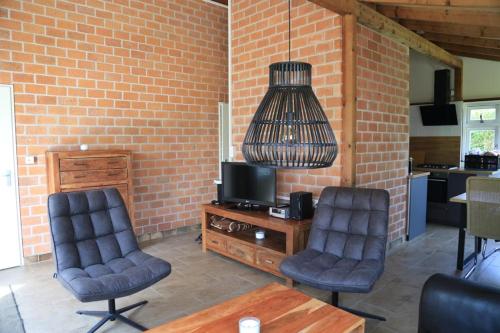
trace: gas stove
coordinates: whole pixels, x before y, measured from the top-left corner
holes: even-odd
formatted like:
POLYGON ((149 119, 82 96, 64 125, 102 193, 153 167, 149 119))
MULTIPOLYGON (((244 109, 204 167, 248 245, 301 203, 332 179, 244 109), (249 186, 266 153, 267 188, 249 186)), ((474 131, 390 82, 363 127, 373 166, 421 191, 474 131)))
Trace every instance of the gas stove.
POLYGON ((419 164, 418 163, 417 168, 434 169, 443 170, 448 170, 458 168, 454 165, 447 164, 431 163, 425 163, 423 164, 419 164))

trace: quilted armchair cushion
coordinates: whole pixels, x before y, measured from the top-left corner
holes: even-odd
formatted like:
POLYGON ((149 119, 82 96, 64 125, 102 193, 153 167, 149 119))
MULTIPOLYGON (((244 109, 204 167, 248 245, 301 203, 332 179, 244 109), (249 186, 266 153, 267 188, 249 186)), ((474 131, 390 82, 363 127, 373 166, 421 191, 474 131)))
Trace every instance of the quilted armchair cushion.
POLYGON ((316 209, 306 250, 285 259, 282 263, 280 269, 286 275, 297 281, 322 289, 346 292, 367 292, 371 290, 375 282, 383 272, 388 225, 389 195, 385 190, 373 189, 326 187, 322 192, 316 209))
POLYGON ((307 248, 332 254, 342 258, 355 259, 353 260, 374 259, 384 262, 388 228, 389 194, 386 190, 355 188, 327 187, 322 191, 315 214, 307 248))
POLYGON ((131 225, 129 217, 119 192, 115 189, 106 189, 91 191, 53 194, 49 196, 48 207, 58 278, 66 288, 70 290, 80 301, 85 302, 116 298, 130 295, 151 285, 170 274, 171 268, 169 263, 140 251, 131 225))

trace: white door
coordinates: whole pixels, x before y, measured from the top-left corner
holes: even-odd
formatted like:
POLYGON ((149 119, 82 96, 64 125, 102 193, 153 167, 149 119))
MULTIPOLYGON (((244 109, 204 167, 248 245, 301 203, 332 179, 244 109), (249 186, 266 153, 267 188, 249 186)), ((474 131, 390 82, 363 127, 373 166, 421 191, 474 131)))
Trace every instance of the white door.
POLYGON ((22 257, 20 235, 20 230, 17 187, 17 166, 16 162, 14 114, 13 101, 13 88, 9 85, 0 85, 0 213, 0 269, 8 268, 21 265, 22 261, 22 257))

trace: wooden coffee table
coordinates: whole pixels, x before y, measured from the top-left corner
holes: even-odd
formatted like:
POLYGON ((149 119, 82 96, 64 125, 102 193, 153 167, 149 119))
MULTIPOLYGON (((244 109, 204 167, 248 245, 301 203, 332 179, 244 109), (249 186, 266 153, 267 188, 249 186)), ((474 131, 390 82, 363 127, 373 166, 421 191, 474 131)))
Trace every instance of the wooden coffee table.
POLYGON ((365 320, 361 318, 277 283, 273 283, 264 287, 193 314, 170 322, 147 331, 151 333, 165 333, 169 332, 176 333, 192 332, 203 333, 238 333, 238 324, 240 317, 251 316, 259 318, 261 322, 261 333, 281 332, 286 333, 300 332, 317 333, 323 332, 336 333, 364 333, 365 320))

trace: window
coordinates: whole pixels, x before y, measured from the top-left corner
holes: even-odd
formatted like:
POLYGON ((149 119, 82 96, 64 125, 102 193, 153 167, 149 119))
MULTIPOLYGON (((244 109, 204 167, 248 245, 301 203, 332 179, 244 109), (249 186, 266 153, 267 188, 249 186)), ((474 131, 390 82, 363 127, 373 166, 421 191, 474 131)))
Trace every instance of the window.
POLYGON ((473 108, 475 109, 470 109, 470 115, 469 119, 472 121, 491 121, 496 119, 496 109, 494 108, 482 108, 484 109, 478 108, 473 108))
POLYGON ((490 151, 495 149, 495 129, 476 129, 469 131, 469 150, 476 151, 490 151))
POLYGON ((462 152, 462 158, 465 154, 474 153, 480 153, 497 149, 500 145, 500 113, 500 101, 494 101, 492 102, 483 102, 465 103, 464 106, 462 152))

